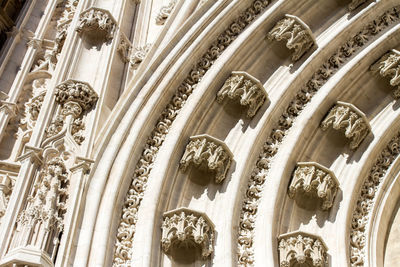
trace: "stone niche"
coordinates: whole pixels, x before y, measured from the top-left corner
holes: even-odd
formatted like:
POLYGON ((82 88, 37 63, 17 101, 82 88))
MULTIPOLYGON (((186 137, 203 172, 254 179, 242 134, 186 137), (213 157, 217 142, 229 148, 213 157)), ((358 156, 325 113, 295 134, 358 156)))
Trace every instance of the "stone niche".
POLYGON ((400 51, 392 49, 381 57, 381 58, 370 67, 370 70, 376 73, 379 73, 380 76, 389 78, 391 86, 395 87, 393 94, 394 98, 399 99, 400 97, 400 51))
POLYGON ((278 247, 280 267, 325 267, 328 265, 327 258, 327 247, 321 238, 315 235, 299 231, 289 233, 283 234, 278 237, 278 247))
POLYGON ((258 110, 263 104, 268 97, 267 93, 260 81, 252 76, 245 72, 239 71, 233 71, 229 78, 225 82, 221 89, 217 92, 217 102, 222 103, 225 97, 234 100, 239 100, 240 105, 248 107, 247 116, 251 118, 255 115, 258 110))
POLYGON ((352 104, 344 102, 337 101, 335 105, 331 108, 329 112, 321 123, 321 127, 325 132, 331 125, 334 130, 340 130, 344 131, 345 137, 351 140, 350 144, 350 148, 354 150, 358 148, 361 142, 363 141, 370 131, 371 128, 365 114, 352 104))
POLYGON ((298 162, 288 190, 289 197, 296 200, 301 205, 307 204, 309 207, 312 203, 312 207, 316 204, 320 205, 322 210, 327 210, 331 208, 338 189, 339 182, 332 171, 325 167, 315 162, 298 162))
POLYGON ((215 173, 215 183, 221 183, 225 179, 231 163, 233 157, 232 153, 226 144, 222 141, 206 134, 189 137, 191 138, 186 147, 184 154, 180 162, 180 167, 182 171, 186 171, 188 167, 191 163, 196 167, 202 170, 215 173))
POLYGON ((165 212, 163 216, 164 217, 162 225, 162 234, 161 245, 164 252, 173 256, 183 258, 187 253, 186 257, 190 257, 190 254, 197 256, 202 255, 199 257, 203 260, 209 259, 214 250, 214 240, 215 236, 214 229, 214 225, 206 214, 186 208, 181 208, 166 212, 165 212))

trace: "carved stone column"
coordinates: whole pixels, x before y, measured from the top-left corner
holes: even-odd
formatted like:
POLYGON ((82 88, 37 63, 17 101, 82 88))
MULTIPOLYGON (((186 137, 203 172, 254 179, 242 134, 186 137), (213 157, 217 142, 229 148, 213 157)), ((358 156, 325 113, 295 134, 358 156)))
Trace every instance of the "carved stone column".
POLYGON ((400 52, 394 49, 392 49, 381 57, 378 61, 373 64, 370 68, 373 72, 378 73, 383 77, 386 77, 390 79, 390 85, 398 88, 393 91, 393 95, 396 99, 400 98, 400 52))
POLYGON ((333 172, 321 165, 315 162, 298 162, 296 168, 294 172, 292 180, 289 187, 288 193, 290 198, 295 198, 299 193, 304 197, 316 197, 322 200, 322 210, 328 210, 332 205, 337 192, 339 183, 333 172))
POLYGON ((359 110, 358 108, 351 104, 339 101, 334 105, 321 123, 322 130, 327 130, 329 126, 336 130, 344 130, 345 136, 349 139, 351 139, 350 146, 351 149, 356 149, 365 138, 370 131, 370 126, 368 121, 364 113, 359 110))
POLYGON ((299 231, 288 233, 279 236, 278 240, 279 244, 279 257, 280 267, 289 267, 300 266, 299 264, 305 264, 301 266, 326 267, 327 261, 327 248, 321 238, 317 236, 299 231))
POLYGON ((258 80, 247 73, 246 72, 234 71, 224 84, 217 94, 217 100, 220 104, 226 96, 231 99, 239 99, 239 103, 244 106, 248 106, 247 117, 253 117, 257 111, 263 104, 268 97, 267 93, 262 84, 258 80))
POLYGON ((162 225, 162 237, 161 242, 162 248, 165 253, 169 253, 171 250, 176 249, 180 246, 185 245, 189 247, 193 247, 201 250, 202 259, 208 258, 214 250, 214 225, 209 218, 205 214, 185 208, 180 208, 175 210, 169 211, 164 213, 164 219, 162 225))
POLYGON ((285 40, 286 42, 286 47, 289 49, 293 49, 294 51, 292 58, 293 61, 296 61, 313 46, 316 42, 310 29, 301 19, 295 16, 286 14, 284 18, 279 21, 270 31, 267 36, 270 41, 274 39, 278 41, 285 40))
POLYGON ((231 163, 233 156, 232 152, 229 149, 224 142, 208 135, 204 134, 190 137, 190 141, 186 148, 183 156, 180 162, 180 166, 183 171, 185 171, 190 163, 192 163, 196 166, 206 170, 216 173, 215 180, 216 183, 221 183, 225 179, 231 163))
POLYGON ((104 34, 105 41, 109 41, 114 38, 114 33, 117 27, 117 23, 109 11, 104 9, 92 7, 80 13, 80 19, 76 31, 81 34, 85 33, 95 36, 102 33, 104 34))

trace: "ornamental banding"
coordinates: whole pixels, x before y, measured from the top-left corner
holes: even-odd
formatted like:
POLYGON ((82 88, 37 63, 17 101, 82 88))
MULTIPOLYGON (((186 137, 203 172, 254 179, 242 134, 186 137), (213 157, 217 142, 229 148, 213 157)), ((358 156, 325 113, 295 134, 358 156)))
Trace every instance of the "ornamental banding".
POLYGON ((339 183, 333 172, 327 168, 315 162, 299 162, 293 174, 293 178, 289 187, 288 194, 290 198, 294 198, 300 194, 303 196, 314 199, 316 197, 322 200, 322 210, 327 210, 331 208, 335 197, 337 192, 339 183))
POLYGON ((110 41, 113 37, 117 27, 117 23, 109 11, 99 8, 91 7, 81 13, 76 31, 81 34, 83 33, 90 34, 90 36, 97 36, 101 31, 104 35, 105 41, 110 41))
POLYGON ((211 172, 215 172, 215 183, 221 183, 225 179, 231 163, 233 157, 232 153, 224 142, 208 135, 204 134, 190 137, 190 140, 186 147, 184 154, 180 162, 180 168, 184 171, 186 170, 190 163, 192 163, 197 167, 204 169, 211 172))
POLYGON ((289 233, 280 235, 278 239, 279 243, 279 257, 280 267, 308 266, 317 267, 322 267, 326 266, 327 262, 327 247, 321 238, 317 236, 299 231, 289 233))
POLYGON ((277 23, 270 31, 266 37, 270 40, 274 39, 278 41, 285 40, 286 42, 286 48, 295 50, 292 56, 292 60, 295 61, 299 60, 301 56, 309 50, 316 42, 310 29, 301 19, 295 16, 286 14, 284 18, 277 22, 277 23))
POLYGON ((163 214, 164 219, 162 225, 162 237, 161 242, 162 248, 165 253, 170 253, 171 250, 176 249, 183 246, 190 247, 201 250, 202 259, 206 259, 211 255, 214 250, 214 225, 206 214, 186 208, 181 208, 166 212, 163 214))
POLYGON ((396 99, 400 98, 400 52, 394 49, 392 49, 381 57, 378 61, 371 65, 370 70, 376 73, 383 77, 388 77, 390 80, 390 85, 397 88, 393 91, 393 95, 396 99))
POLYGON ((257 111, 263 104, 268 97, 267 93, 260 81, 245 72, 239 71, 234 71, 230 76, 225 82, 221 89, 217 92, 217 102, 221 103, 225 97, 232 99, 238 99, 240 104, 244 106, 248 106, 247 116, 251 118, 255 115, 257 111))
POLYGON ((365 114, 352 104, 338 101, 330 110, 325 119, 321 123, 321 127, 323 131, 327 130, 329 126, 336 130, 344 130, 345 136, 349 139, 351 139, 350 146, 351 149, 356 149, 365 138, 370 131, 370 126, 365 114))

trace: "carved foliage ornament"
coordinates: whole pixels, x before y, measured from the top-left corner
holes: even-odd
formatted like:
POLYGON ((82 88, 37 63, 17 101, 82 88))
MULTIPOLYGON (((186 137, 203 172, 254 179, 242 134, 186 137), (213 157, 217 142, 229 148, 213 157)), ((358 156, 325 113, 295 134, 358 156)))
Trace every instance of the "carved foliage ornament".
POLYGON ((184 208, 178 209, 164 213, 164 220, 162 224, 162 238, 161 242, 164 252, 168 253, 170 249, 181 246, 186 243, 200 248, 203 259, 205 259, 210 256, 213 251, 214 237, 214 225, 205 214, 184 208))
POLYGON ((183 171, 186 170, 190 163, 200 167, 216 173, 215 180, 216 183, 220 183, 226 178, 226 174, 229 169, 233 155, 232 153, 226 145, 226 144, 219 140, 208 135, 198 135, 190 137, 190 141, 186 147, 184 154, 180 162, 180 166, 183 171))
POLYGON ((368 134, 370 131, 370 126, 366 117, 360 110, 353 105, 345 102, 338 101, 331 109, 325 118, 321 123, 322 130, 326 130, 330 125, 336 130, 344 130, 345 134, 347 138, 351 139, 350 146, 351 149, 356 149, 368 134))
POLYGON ((393 49, 387 53, 380 58, 376 63, 372 65, 370 69, 374 72, 378 72, 382 77, 386 77, 390 78, 390 85, 393 86, 397 86, 397 88, 393 91, 393 95, 396 99, 400 98, 400 52, 394 49, 393 49))
POLYGON ((156 24, 159 25, 164 25, 169 16, 172 12, 177 2, 177 0, 170 0, 169 4, 167 6, 163 6, 160 10, 156 17, 156 24))
POLYGON ((279 21, 270 31, 267 36, 270 41, 274 39, 278 41, 285 40, 288 49, 293 49, 294 51, 292 58, 293 61, 297 61, 305 53, 316 43, 311 31, 309 27, 300 19, 298 17, 286 14, 284 18, 279 21))
POLYGON ((77 32, 80 33, 91 31, 100 31, 104 33, 106 41, 113 39, 114 33, 117 27, 116 22, 109 11, 99 8, 91 7, 81 13, 78 25, 76 29, 77 32))
POLYGON ((255 78, 245 72, 240 72, 232 72, 231 76, 226 80, 223 86, 217 94, 217 101, 221 103, 225 97, 232 99, 238 98, 241 105, 248 106, 247 116, 252 117, 256 114, 257 110, 262 106, 268 96, 262 84, 255 78))

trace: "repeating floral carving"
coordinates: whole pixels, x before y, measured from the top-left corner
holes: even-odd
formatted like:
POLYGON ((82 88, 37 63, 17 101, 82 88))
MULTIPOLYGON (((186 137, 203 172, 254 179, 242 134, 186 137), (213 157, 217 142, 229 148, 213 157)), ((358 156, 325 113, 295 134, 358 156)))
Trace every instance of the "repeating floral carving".
POLYGON ((261 0, 256 0, 234 21, 228 27, 225 31, 218 36, 217 40, 213 42, 207 51, 197 62, 194 68, 190 70, 189 74, 182 83, 163 112, 156 125, 153 131, 147 140, 145 147, 139 160, 135 168, 131 183, 126 195, 122 211, 121 219, 117 233, 113 265, 116 266, 126 264, 130 262, 132 255, 132 244, 135 232, 135 228, 137 220, 137 214, 147 183, 148 178, 158 151, 164 140, 174 120, 199 82, 221 54, 252 21, 262 12, 266 9, 269 1, 261 0))
POLYGON ((298 266, 298 264, 302 264, 307 263, 307 266, 320 267, 326 266, 327 260, 327 247, 319 237, 302 232, 296 231, 298 232, 294 232, 282 235, 278 238, 279 242, 279 247, 280 267, 287 267, 298 266))
POLYGON ((151 47, 151 44, 145 44, 147 45, 136 47, 131 53, 129 61, 132 69, 137 69, 140 64, 145 58, 151 47))
POLYGON ((170 0, 169 4, 167 6, 163 6, 158 13, 156 17, 156 24, 159 25, 164 25, 169 16, 172 12, 177 2, 177 0, 170 0))
POLYGON ((400 52, 394 49, 393 49, 387 53, 380 58, 376 63, 372 65, 370 69, 374 72, 378 72, 382 77, 386 77, 390 78, 390 85, 393 86, 397 86, 397 88, 393 91, 393 95, 396 99, 400 98, 400 52))
POLYGON ((352 0, 348 7, 349 7, 350 12, 351 11, 355 9, 359 6, 367 1, 368 0, 352 0))
POLYGON ((76 31, 80 33, 91 31, 101 31, 105 33, 105 37, 106 41, 113 39, 114 33, 117 27, 115 20, 109 11, 98 8, 92 7, 80 13, 80 19, 76 31))
POLYGON ((233 155, 225 143, 217 139, 207 135, 199 135, 190 137, 190 141, 186 147, 184 154, 180 162, 180 166, 183 171, 185 171, 191 162, 198 167, 204 168, 208 170, 216 173, 215 180, 216 183, 221 183, 225 178, 230 166, 233 155))
POLYGON ((256 79, 250 75, 245 72, 232 72, 231 76, 227 79, 222 87, 217 94, 217 101, 221 103, 225 97, 232 99, 238 98, 241 105, 248 106, 247 116, 252 117, 256 114, 257 110, 263 105, 268 96, 262 84, 256 79))
POLYGON ((365 26, 354 36, 338 48, 317 70, 306 83, 297 93, 295 97, 286 108, 284 112, 280 117, 278 125, 270 132, 269 136, 264 144, 258 159, 249 179, 242 206, 239 225, 238 248, 238 266, 253 266, 254 262, 253 240, 255 223, 258 210, 258 204, 261 197, 270 167, 271 162, 276 154, 283 139, 286 136, 294 121, 316 93, 338 70, 352 56, 371 39, 394 22, 399 21, 400 7, 396 6, 383 13, 380 17, 372 21, 365 26))
POLYGON ((323 210, 328 210, 332 205, 338 189, 338 182, 334 174, 330 170, 319 164, 314 162, 299 162, 293 174, 292 182, 289 187, 288 193, 290 198, 294 198, 296 194, 301 193, 306 193, 314 195, 323 200, 322 207, 323 210))
POLYGON ((201 254, 204 260, 211 255, 214 250, 213 246, 214 244, 214 226, 210 220, 205 214, 190 210, 186 208, 182 208, 164 213, 164 220, 162 224, 162 237, 161 242, 163 250, 167 253, 175 247, 185 243, 188 245, 193 244, 201 249, 201 254))
POLYGON ((315 40, 310 29, 302 20, 295 16, 289 15, 286 14, 284 18, 279 21, 271 30, 267 36, 270 41, 274 39, 278 41, 285 40, 288 49, 293 49, 294 51, 292 58, 293 61, 297 61, 305 53, 315 44, 315 40))
POLYGON ((338 101, 331 109, 325 118, 321 123, 322 130, 327 130, 330 125, 336 130, 344 130, 345 134, 347 138, 351 139, 350 148, 352 149, 356 149, 368 134, 370 130, 370 126, 364 114, 357 108, 353 105, 345 102, 338 101))

